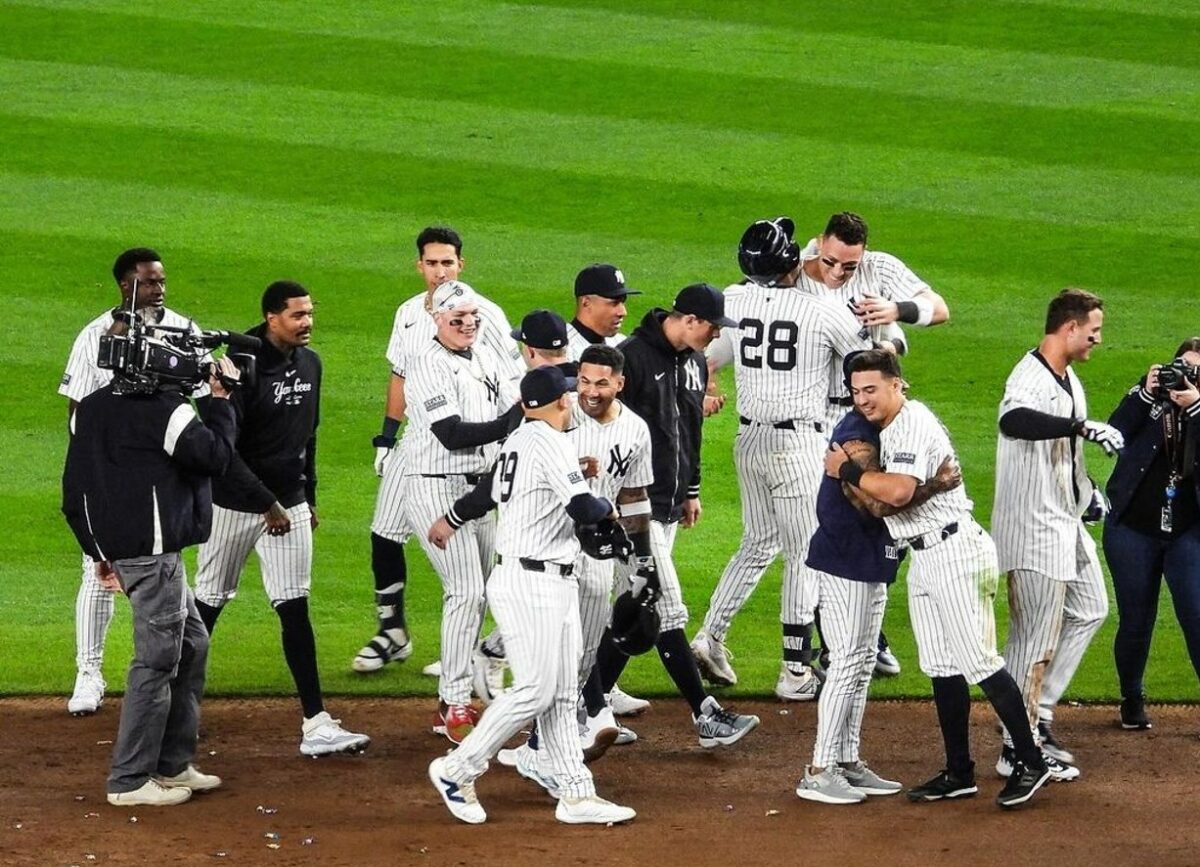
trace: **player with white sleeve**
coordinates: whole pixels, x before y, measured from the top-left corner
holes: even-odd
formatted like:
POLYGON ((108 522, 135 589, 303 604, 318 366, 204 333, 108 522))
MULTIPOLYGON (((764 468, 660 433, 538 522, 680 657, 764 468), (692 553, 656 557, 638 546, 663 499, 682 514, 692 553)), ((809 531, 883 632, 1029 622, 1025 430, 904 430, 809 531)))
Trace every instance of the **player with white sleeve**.
POLYGON ((739 263, 751 282, 730 287, 724 292, 728 315, 738 326, 725 328, 709 349, 709 369, 733 362, 740 425, 734 448, 744 527, 742 541, 714 589, 702 628, 690 646, 709 682, 728 684, 737 682, 723 642, 731 622, 781 549, 785 558, 781 612, 783 640, 782 665, 774 692, 783 700, 804 701, 816 698, 821 681, 813 670, 812 632, 819 589, 817 574, 804 563, 809 542, 816 527, 816 500, 822 477, 822 461, 828 438, 825 409, 830 364, 848 354, 871 346, 846 306, 795 289, 801 266, 799 249, 792 239, 792 220, 758 221, 746 230, 739 245, 739 263))
POLYGON ((494 505, 499 513, 496 538, 497 564, 487 589, 488 599, 507 649, 514 677, 514 687, 500 694, 457 748, 429 765, 429 777, 446 806, 457 819, 476 825, 488 818, 475 793, 475 780, 487 770, 489 760, 530 719, 536 717, 543 751, 550 759, 559 796, 555 818, 567 824, 610 824, 633 820, 635 811, 597 797, 593 777, 584 765, 576 716, 581 638, 576 563, 581 550, 573 526, 614 520, 618 516, 611 502, 590 494, 571 444, 563 432, 572 414, 567 380, 559 368, 546 366, 530 371, 521 382, 520 395, 526 421, 506 441, 492 473, 489 501, 479 504, 474 496, 461 498, 429 528, 429 541, 436 547, 449 547, 465 522, 477 520, 494 505))
MULTIPOLYGON (((85 397, 107 385, 112 380, 112 372, 97 365, 100 337, 112 329, 115 316, 125 315, 131 305, 146 324, 199 330, 195 323, 165 306, 166 278, 160 255, 150 248, 134 248, 122 252, 114 262, 112 273, 121 293, 120 305, 89 322, 75 339, 57 392, 68 399, 68 418, 85 397)), ((94 714, 103 702, 106 685, 101 673, 107 632, 114 613, 115 594, 100 585, 93 560, 84 553, 82 557, 82 580, 76 597, 75 620, 77 677, 67 710, 74 716, 94 714)), ((208 384, 204 384, 194 393, 200 397, 208 392, 208 384)))
MULTIPOLYGON (((378 631, 355 656, 351 667, 362 674, 381 670, 388 662, 405 660, 414 652, 405 616, 404 595, 408 578, 404 544, 413 530, 405 523, 401 505, 406 497, 404 455, 396 443, 406 413, 405 376, 412 355, 426 348, 436 332, 430 312, 432 292, 442 283, 457 280, 466 263, 462 256, 462 239, 454 229, 431 225, 418 234, 416 268, 425 285, 425 290, 402 303, 396 310, 386 356, 391 369, 382 432, 374 438, 376 474, 381 477, 371 529, 371 557, 378 621, 378 631)), ((489 347, 506 362, 511 377, 518 378, 525 373, 516 344, 509 335, 511 327, 502 308, 477 293, 476 300, 480 314, 478 342, 489 347)), ((439 662, 427 668, 437 677, 439 662)))
POLYGON ((910 801, 928 801, 969 797, 977 792, 969 745, 970 683, 978 684, 1013 737, 1017 761, 996 803, 1009 809, 1027 801, 1050 779, 1050 770, 1027 724, 1021 692, 997 651, 993 603, 999 575, 992 538, 974 521, 965 485, 937 493, 918 505, 911 505, 918 485, 935 478, 947 459, 958 460, 946 430, 927 406, 905 397, 899 362, 894 353, 874 349, 857 355, 846 364, 857 411, 880 428, 880 470, 868 470, 849 458, 842 445, 831 445, 825 460, 825 473, 858 489, 863 495, 899 510, 883 516, 888 531, 897 544, 913 552, 907 579, 909 608, 922 671, 932 679, 934 698, 946 752, 946 768, 928 782, 909 791, 910 801))
MULTIPOLYGON (((1071 364, 1087 360, 1101 338, 1104 314, 1101 298, 1079 289, 1065 289, 1049 303, 1041 344, 1023 356, 1009 375, 1000 409, 992 532, 996 542, 1000 572, 1008 574, 1010 625, 1005 657, 1025 697, 1030 726, 1038 730, 1045 753, 1064 765, 1074 764, 1074 756, 1057 741, 1051 728, 1053 711, 1108 611, 1107 591, 1094 541, 1083 523, 1085 519, 1098 520, 1103 514, 1103 498, 1085 470, 1083 440, 1096 441, 1111 455, 1124 444, 1120 433, 1102 422, 1089 421, 1085 391, 1071 364)), ((1003 775, 1012 767, 1013 755, 1007 739, 996 770, 1003 775)))

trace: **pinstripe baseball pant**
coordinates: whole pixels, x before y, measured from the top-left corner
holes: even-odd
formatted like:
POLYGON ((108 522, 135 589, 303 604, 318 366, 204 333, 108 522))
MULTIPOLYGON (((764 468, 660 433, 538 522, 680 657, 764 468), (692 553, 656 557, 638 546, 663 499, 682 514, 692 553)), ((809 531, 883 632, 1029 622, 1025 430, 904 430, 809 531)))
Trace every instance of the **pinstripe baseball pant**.
POLYGON ((445 770, 450 779, 460 783, 472 781, 487 770, 489 760, 531 719, 536 718, 539 737, 539 758, 544 768, 547 762, 564 796, 585 797, 595 794, 594 780, 583 762, 576 708, 579 685, 578 675, 582 641, 576 579, 548 572, 534 572, 506 562, 496 566, 487 588, 487 597, 502 636, 513 676, 513 685, 486 708, 478 725, 446 759, 445 770))
POLYGON ((401 544, 405 543, 413 531, 407 521, 403 506, 406 496, 407 478, 405 474, 406 462, 403 444, 396 444, 384 465, 384 473, 379 485, 371 528, 371 532, 385 539, 401 544))
POLYGON ((931 678, 962 676, 970 683, 978 683, 1003 668, 1006 663, 997 651, 994 600, 998 584, 998 570, 995 547, 989 535, 968 515, 958 520, 959 531, 926 550, 912 550, 912 563, 907 576, 909 611, 917 643, 921 670, 931 678))
MULTIPOLYGON (((492 513, 480 519, 469 522, 453 534, 444 551, 429 543, 425 531, 414 534, 443 584, 443 605, 441 627, 441 653, 442 673, 439 683, 439 696, 447 705, 465 705, 470 703, 473 653, 483 624, 485 582, 493 564, 496 515, 492 513)), ((472 488, 460 473, 443 478, 413 475, 407 476, 407 493, 402 504, 408 527, 427 528, 450 510, 456 500, 472 488)))
POLYGON ((597 560, 582 554, 576 563, 582 642, 582 649, 580 665, 580 687, 586 681, 595 663, 600 642, 611 617, 614 582, 614 560, 597 560))
POLYGON ((94 562, 88 555, 82 554, 81 584, 77 593, 75 609, 76 664, 79 671, 101 671, 107 632, 114 614, 116 594, 105 589, 99 584, 94 562))
POLYGON ((1040 720, 1053 720, 1053 709, 1068 686, 1089 644, 1109 613, 1107 593, 1094 541, 1081 523, 1076 546, 1076 574, 1065 580, 1030 570, 1013 570, 1008 577, 1010 625, 1005 651, 1009 669, 1025 697, 1031 727, 1040 720))
POLYGON ((782 549, 785 559, 781 606, 781 623, 799 625, 812 623, 819 593, 819 578, 804 562, 812 535, 816 528, 816 495, 824 473, 823 456, 829 440, 808 424, 797 430, 781 430, 765 425, 742 425, 735 441, 734 455, 739 485, 744 530, 741 544, 726 567, 712 595, 703 630, 723 642, 733 618, 749 598, 769 566, 782 549))
POLYGON ((199 547, 195 597, 207 605, 219 608, 236 596, 242 570, 252 550, 257 554, 260 564, 264 589, 273 606, 288 600, 308 596, 310 592, 313 543, 310 506, 303 502, 286 510, 291 520, 291 530, 283 536, 266 535, 264 517, 259 513, 237 511, 214 505, 212 531, 208 540, 199 547))
POLYGON ((829 767, 837 763, 858 761, 861 730, 877 649, 877 640, 887 602, 887 584, 849 580, 820 572, 814 572, 819 577, 820 603, 825 643, 830 659, 818 706, 818 723, 812 763, 814 767, 829 767))

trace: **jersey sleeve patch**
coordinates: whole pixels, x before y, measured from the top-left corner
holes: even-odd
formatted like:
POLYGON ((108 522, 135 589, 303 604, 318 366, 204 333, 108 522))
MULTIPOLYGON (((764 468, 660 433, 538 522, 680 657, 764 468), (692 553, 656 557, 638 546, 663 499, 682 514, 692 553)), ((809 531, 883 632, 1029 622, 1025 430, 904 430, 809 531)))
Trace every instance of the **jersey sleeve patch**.
POLYGON ((567 479, 570 484, 579 484, 584 482, 584 476, 577 470, 568 474, 567 479))
POLYGON ((448 401, 445 395, 437 395, 425 401, 423 405, 426 412, 432 412, 447 405, 448 401))
POLYGON ((69 385, 72 379, 72 375, 69 373, 64 373, 64 374, 61 380, 61 385, 65 386, 69 385))
POLYGON ((893 464, 903 464, 916 465, 916 455, 911 452, 899 452, 892 456, 890 463, 893 464))

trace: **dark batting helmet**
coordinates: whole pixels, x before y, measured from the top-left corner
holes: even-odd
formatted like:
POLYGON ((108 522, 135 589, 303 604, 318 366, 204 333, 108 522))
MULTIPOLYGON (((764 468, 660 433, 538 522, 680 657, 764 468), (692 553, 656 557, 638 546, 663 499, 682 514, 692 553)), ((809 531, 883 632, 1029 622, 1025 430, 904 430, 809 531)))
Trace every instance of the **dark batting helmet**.
POLYGON ((738 261, 743 274, 756 283, 768 286, 774 285, 783 277, 795 269, 800 260, 800 249, 794 239, 795 223, 788 217, 779 217, 773 220, 761 220, 754 223, 744 232, 738 247, 738 261))
POLYGON ((659 634, 661 622, 656 605, 658 594, 649 587, 636 596, 630 591, 623 592, 614 602, 611 624, 613 640, 620 651, 629 656, 639 655, 648 651, 655 646, 659 634))

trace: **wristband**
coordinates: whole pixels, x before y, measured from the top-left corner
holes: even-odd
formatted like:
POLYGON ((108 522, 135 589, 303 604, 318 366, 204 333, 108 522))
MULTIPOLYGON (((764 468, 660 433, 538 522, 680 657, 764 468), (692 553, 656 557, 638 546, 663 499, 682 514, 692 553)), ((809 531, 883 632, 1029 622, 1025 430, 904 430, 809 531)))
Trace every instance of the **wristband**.
POLYGON ((897 317, 898 321, 910 324, 917 324, 920 317, 920 309, 915 301, 901 301, 897 303, 897 317))
POLYGON ((865 471, 852 459, 847 459, 842 465, 839 470, 839 479, 858 488, 861 479, 865 471))
POLYGON ((617 505, 621 518, 627 518, 634 517, 640 515, 650 515, 652 511, 649 499, 644 499, 625 503, 617 505))
POLYGON ((381 432, 381 437, 386 438, 390 438, 394 443, 396 435, 398 432, 401 424, 399 420, 388 416, 384 416, 381 432))
POLYGON ((915 324, 924 327, 931 325, 934 314, 934 307, 932 301, 927 297, 920 295, 912 300, 918 310, 918 317, 915 324))

